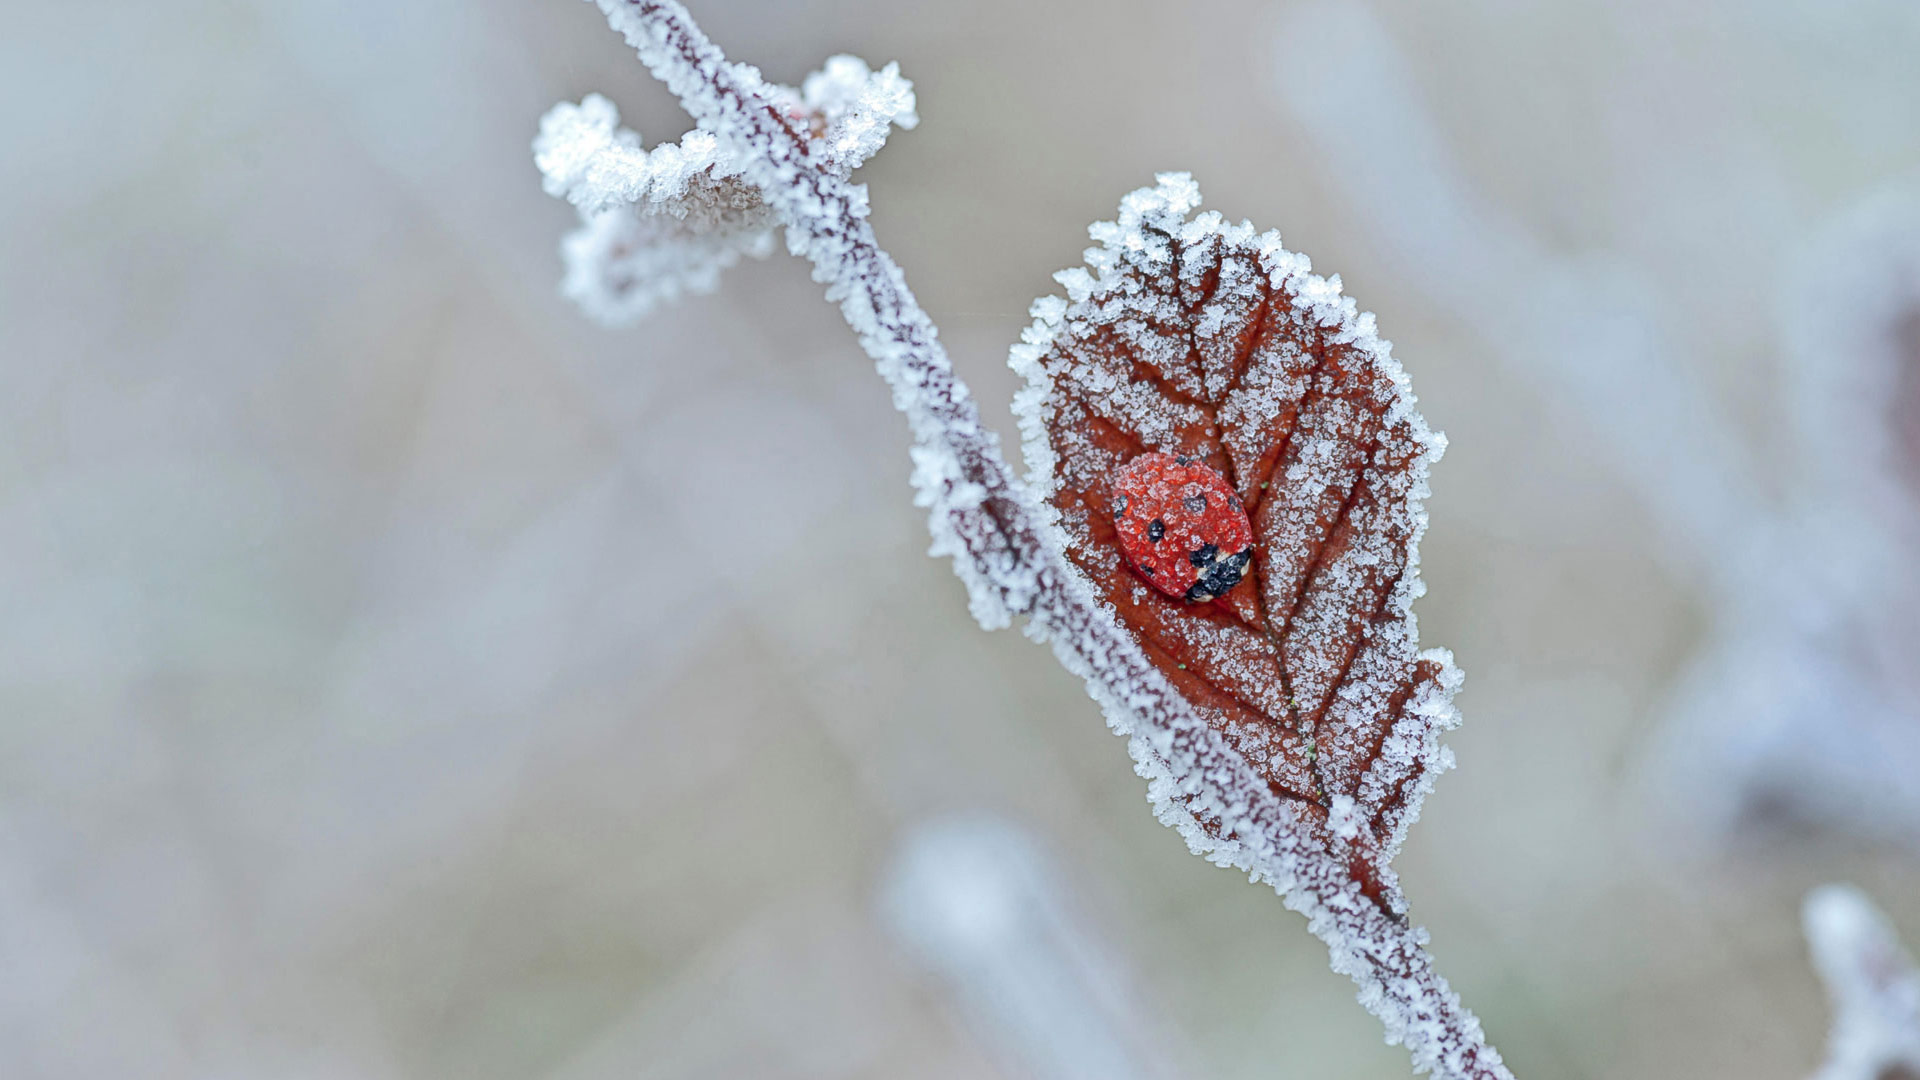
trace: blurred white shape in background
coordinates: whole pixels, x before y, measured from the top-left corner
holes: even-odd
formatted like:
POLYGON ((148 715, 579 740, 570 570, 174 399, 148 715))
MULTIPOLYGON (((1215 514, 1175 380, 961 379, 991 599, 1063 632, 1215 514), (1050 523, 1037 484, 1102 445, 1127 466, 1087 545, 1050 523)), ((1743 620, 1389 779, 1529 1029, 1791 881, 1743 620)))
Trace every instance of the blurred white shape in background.
POLYGON ((909 832, 880 892, 881 911, 888 926, 916 960, 944 983, 983 1046, 1008 1075, 1046 1080, 1155 1080, 1172 1077, 1166 1032, 1141 1009, 1126 969, 1106 951, 1035 840, 1019 827, 992 816, 958 816, 934 820, 909 832))
POLYGON ((1474 331, 1513 369, 1596 434, 1595 450, 1654 500, 1665 531, 1663 550, 1681 574, 1714 576, 1730 586, 1741 577, 1739 552, 1724 549, 1730 527, 1764 514, 1749 463, 1722 411, 1663 337, 1650 311, 1656 300, 1643 280, 1615 260, 1589 256, 1576 261, 1555 254, 1516 219, 1473 189, 1452 156, 1386 26, 1364 5, 1322 2, 1291 9, 1280 29, 1277 77, 1280 100, 1308 134, 1373 240, 1439 305, 1474 331))
POLYGON ((1920 974, 1882 913, 1861 891, 1846 885, 1827 885, 1810 892, 1803 907, 1803 922, 1814 964, 1825 984, 1834 1011, 1827 1058, 1814 1080, 1906 1080, 1920 1076, 1920 974))
POLYGON ((1782 821, 1838 827, 1864 837, 1920 846, 1920 664, 1920 583, 1912 553, 1920 547, 1920 212, 1920 191, 1902 185, 1871 195, 1816 232, 1786 261, 1777 306, 1796 469, 1766 607, 1741 606, 1674 696, 1674 720, 1665 754, 1711 819, 1722 823, 1782 821))
POLYGON ((1278 99, 1308 133, 1375 243, 1401 263, 1406 276, 1592 434, 1593 451, 1631 485, 1657 518, 1663 556, 1678 578, 1703 582, 1716 627, 1666 703, 1668 722, 1647 764, 1659 807, 1719 835, 1748 824, 1815 824, 1920 845, 1920 673, 1910 659, 1920 647, 1920 578, 1913 569, 1920 414, 1920 213, 1906 196, 1878 196, 1790 261, 1782 312, 1788 405, 1808 470, 1779 503, 1762 493, 1762 460, 1659 329, 1670 314, 1643 278, 1616 258, 1557 256, 1521 222, 1473 190, 1449 151, 1386 27, 1363 5, 1314 3, 1289 11, 1279 34, 1278 99), (1916 468, 1901 476, 1891 460, 1903 451, 1916 468))

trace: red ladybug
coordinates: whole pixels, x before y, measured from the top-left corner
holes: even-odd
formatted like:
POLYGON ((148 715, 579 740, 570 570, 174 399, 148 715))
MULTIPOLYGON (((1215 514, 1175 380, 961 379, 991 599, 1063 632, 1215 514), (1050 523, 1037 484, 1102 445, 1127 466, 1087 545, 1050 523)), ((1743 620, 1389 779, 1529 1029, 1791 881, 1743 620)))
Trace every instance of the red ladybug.
POLYGON ((1133 458, 1111 475, 1114 520, 1123 554, 1146 579, 1167 595, 1197 603, 1223 596, 1242 579, 1252 559, 1253 528, 1239 499, 1222 476, 1196 459, 1151 452, 1133 458))

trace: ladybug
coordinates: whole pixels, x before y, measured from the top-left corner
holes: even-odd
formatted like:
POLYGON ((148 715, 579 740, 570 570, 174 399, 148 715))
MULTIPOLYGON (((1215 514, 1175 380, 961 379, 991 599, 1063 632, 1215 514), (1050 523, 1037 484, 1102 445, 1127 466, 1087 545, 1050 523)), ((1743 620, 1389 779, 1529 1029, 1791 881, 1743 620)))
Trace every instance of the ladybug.
POLYGON ((1206 602, 1224 595, 1240 582, 1252 560, 1253 529, 1240 499, 1220 474, 1194 458, 1158 453, 1140 454, 1111 474, 1114 521, 1122 551, 1135 568, 1162 593, 1194 603, 1206 602))

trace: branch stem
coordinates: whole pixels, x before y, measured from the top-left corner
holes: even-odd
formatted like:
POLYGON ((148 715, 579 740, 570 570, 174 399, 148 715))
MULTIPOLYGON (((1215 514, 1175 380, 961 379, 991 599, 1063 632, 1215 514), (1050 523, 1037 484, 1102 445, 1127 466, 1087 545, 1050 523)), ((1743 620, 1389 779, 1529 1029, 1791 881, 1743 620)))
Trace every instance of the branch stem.
MULTIPOLYGON (((1406 1044, 1417 1070, 1452 1080, 1512 1080, 1475 1019, 1432 967, 1425 930, 1404 924, 1361 893, 1341 854, 1313 843, 1316 831, 1298 806, 1277 796, 1215 730, 1202 721, 1090 591, 1064 554, 1054 529, 1016 478, 938 340, 936 327, 913 297, 898 266, 878 244, 867 216, 866 189, 827 169, 824 151, 773 104, 756 69, 728 61, 676 0, 596 0, 655 75, 675 93, 698 123, 732 145, 746 163, 746 174, 786 225, 791 249, 806 256, 888 384, 912 431, 917 503, 929 508, 935 553, 950 555, 973 600, 974 615, 989 629, 1007 625, 1015 614, 1029 617, 1029 634, 1049 642, 1065 666, 1083 678, 1118 733, 1127 736, 1164 821, 1180 829, 1196 852, 1271 884, 1329 946, 1334 968, 1356 980, 1362 1004, 1382 1019, 1390 1042, 1406 1044)), ((1404 911, 1396 890, 1391 907, 1404 911)))

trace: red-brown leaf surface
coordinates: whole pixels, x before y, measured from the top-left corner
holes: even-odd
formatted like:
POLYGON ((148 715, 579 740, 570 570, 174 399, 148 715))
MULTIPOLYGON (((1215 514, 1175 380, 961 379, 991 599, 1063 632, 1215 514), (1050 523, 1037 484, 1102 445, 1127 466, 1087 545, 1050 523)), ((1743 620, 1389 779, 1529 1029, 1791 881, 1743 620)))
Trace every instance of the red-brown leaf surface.
POLYGON ((1186 218, 1199 196, 1184 177, 1162 177, 1160 186, 1128 196, 1117 223, 1095 225, 1088 270, 1063 273, 1070 300, 1037 303, 1038 322, 1014 360, 1031 379, 1020 405, 1035 483, 1058 513, 1069 555, 1168 679, 1282 797, 1310 807, 1331 845, 1350 852, 1354 874, 1371 895, 1435 771, 1447 763, 1435 733, 1452 722, 1453 670, 1443 654, 1419 655, 1410 604, 1420 591, 1416 565, 1427 466, 1443 444, 1415 412, 1405 377, 1364 316, 1269 233, 1223 224, 1215 214, 1186 218), (1255 533, 1252 568, 1231 593, 1211 602, 1192 604, 1157 591, 1123 555, 1114 526, 1113 473, 1136 456, 1152 451, 1199 458, 1226 479, 1245 505, 1255 533))

